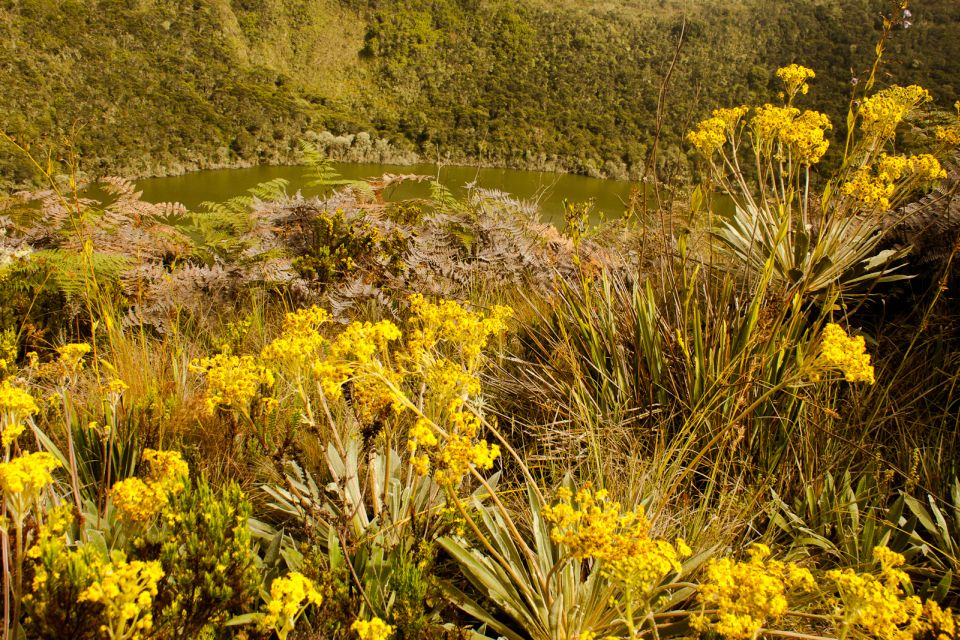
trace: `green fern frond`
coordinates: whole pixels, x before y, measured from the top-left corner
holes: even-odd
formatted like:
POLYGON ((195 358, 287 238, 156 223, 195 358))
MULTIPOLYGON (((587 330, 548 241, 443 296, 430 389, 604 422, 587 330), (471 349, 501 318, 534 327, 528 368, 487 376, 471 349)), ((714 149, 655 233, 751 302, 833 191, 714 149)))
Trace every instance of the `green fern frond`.
POLYGON ((308 180, 306 187, 318 187, 325 190, 340 186, 353 185, 356 181, 342 178, 338 172, 334 169, 330 160, 316 145, 302 139, 299 144, 301 157, 307 168, 304 175, 308 180))
POLYGON ((45 271, 48 276, 47 282, 69 299, 83 295, 89 291, 94 282, 101 287, 119 285, 122 274, 136 263, 131 257, 113 253, 94 252, 87 258, 82 253, 66 250, 53 249, 35 252, 31 257, 31 263, 45 271))
POLYGON ((458 199, 454 195, 450 189, 439 182, 434 180, 430 182, 430 198, 439 208, 451 211, 459 211, 465 209, 465 205, 458 199))
POLYGON ((248 190, 252 197, 266 202, 279 200, 287 196, 286 188, 289 184, 289 181, 283 178, 276 178, 272 180, 260 183, 248 190))
POLYGON ((223 217, 229 217, 241 214, 246 214, 250 209, 253 203, 253 196, 243 195, 241 196, 236 196, 224 202, 217 202, 205 201, 200 204, 200 209, 205 213, 223 217))

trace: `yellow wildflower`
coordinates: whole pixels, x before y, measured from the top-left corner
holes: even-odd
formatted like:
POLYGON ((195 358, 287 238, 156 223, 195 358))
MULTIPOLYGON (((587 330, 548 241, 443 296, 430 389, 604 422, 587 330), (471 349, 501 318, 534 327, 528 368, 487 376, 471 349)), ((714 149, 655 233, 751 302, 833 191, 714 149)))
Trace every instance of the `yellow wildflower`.
POLYGON ((743 105, 742 106, 731 108, 722 108, 713 110, 712 117, 722 119, 727 129, 734 130, 751 107, 743 105))
POLYGON ((52 455, 46 452, 26 453, 7 462, 0 463, 0 488, 8 498, 19 496, 27 500, 35 499, 45 486, 53 482, 52 471, 62 465, 52 455))
POLYGON ((858 113, 861 120, 861 127, 865 135, 874 137, 881 142, 892 138, 897 127, 904 118, 922 104, 932 99, 928 91, 914 84, 907 87, 895 86, 890 87, 864 99, 860 106, 858 113))
POLYGON ((206 402, 208 411, 212 413, 219 407, 235 410, 245 414, 249 409, 251 401, 258 395, 263 387, 273 387, 275 380, 273 372, 260 364, 256 359, 250 356, 234 356, 220 353, 214 356, 194 360, 190 366, 190 371, 206 374, 207 382, 206 402))
POLYGON ((148 466, 147 481, 155 485, 159 485, 165 491, 169 493, 178 493, 184 489, 186 480, 189 475, 189 467, 178 451, 161 451, 150 449, 144 449, 142 459, 148 466))
POLYGON ((840 326, 834 323, 829 323, 823 331, 821 347, 821 356, 824 362, 828 367, 840 369, 845 375, 845 379, 849 382, 866 382, 870 384, 875 384, 874 368, 870 364, 870 355, 866 353, 865 342, 863 336, 850 337, 840 326))
POLYGON ((709 159, 725 144, 727 124, 723 118, 714 116, 701 121, 694 130, 687 133, 686 139, 703 155, 709 159))
POLYGON ((329 320, 329 313, 320 307, 312 306, 286 314, 283 325, 283 334, 288 336, 313 334, 318 328, 329 320))
POLYGON ((923 610, 923 618, 919 626, 924 635, 935 640, 954 640, 957 636, 957 627, 956 620, 950 608, 943 610, 936 601, 929 600, 924 603, 923 610))
POLYGON ((934 132, 936 139, 948 146, 955 146, 960 145, 960 125, 947 126, 949 127, 939 126, 935 127, 934 132))
POLYGON ((750 559, 745 562, 736 562, 730 558, 714 559, 708 564, 706 578, 701 586, 698 596, 704 606, 714 606, 717 610, 716 619, 712 621, 703 615, 694 619, 694 626, 701 630, 711 630, 730 640, 747 640, 755 637, 768 620, 778 620, 787 610, 787 590, 796 588, 808 591, 813 590, 816 584, 810 572, 793 564, 769 559, 770 549, 764 544, 755 544, 748 552, 750 559))
POLYGON ((888 209, 891 205, 891 201, 896 194, 900 182, 913 179, 923 182, 929 182, 946 177, 946 173, 936 158, 929 154, 921 154, 914 156, 892 156, 882 153, 875 168, 867 167, 861 167, 855 172, 850 180, 842 185, 841 190, 843 194, 851 196, 863 206, 869 208, 888 209))
POLYGON ((431 423, 427 418, 420 417, 411 428, 408 435, 408 450, 414 454, 419 446, 430 447, 438 446, 439 442, 431 427, 431 423))
POLYGON ((368 621, 357 619, 350 628, 357 633, 359 640, 387 640, 391 637, 395 630, 392 625, 387 624, 378 617, 375 617, 368 621))
POLYGON ((110 564, 104 567, 102 577, 84 590, 78 598, 78 602, 90 602, 101 603, 104 607, 105 622, 101 627, 101 631, 112 640, 133 640, 145 637, 153 626, 151 610, 154 598, 157 594, 157 584, 164 574, 159 561, 145 562, 139 561, 127 562, 126 557, 122 552, 117 551, 112 554, 110 564))
POLYGON ((184 490, 190 469, 178 451, 159 451, 146 448, 143 453, 143 460, 148 468, 145 481, 135 477, 124 479, 114 484, 109 493, 121 519, 129 524, 149 524, 162 512, 169 502, 169 496, 184 490))
POLYGON ((261 357, 264 361, 282 363, 294 369, 298 369, 314 358, 319 351, 326 346, 327 342, 317 331, 318 327, 327 322, 329 315, 326 311, 315 306, 286 314, 282 334, 265 347, 261 353, 261 357))
POLYGON ((415 294, 410 297, 411 310, 414 314, 412 321, 413 326, 408 343, 408 360, 414 364, 419 364, 427 352, 438 352, 451 359, 461 362, 468 371, 472 371, 479 363, 479 357, 491 336, 503 333, 506 329, 506 322, 514 312, 508 307, 495 305, 487 315, 469 311, 455 301, 443 300, 436 304, 426 302, 422 295, 415 294))
POLYGON ((897 569, 904 561, 903 556, 895 553, 884 547, 875 547, 874 556, 881 564, 881 577, 859 572, 849 569, 828 571, 826 576, 836 584, 842 606, 839 616, 845 627, 858 626, 875 636, 884 640, 910 640, 914 635, 922 610, 920 600, 915 596, 906 597, 901 584, 910 580, 902 570, 897 569))
POLYGON ((168 503, 168 495, 162 486, 145 482, 139 478, 131 477, 115 483, 111 489, 110 496, 121 520, 129 524, 147 524, 151 522, 161 513, 168 503))
POLYGON ((890 201, 896 193, 896 186, 893 182, 886 180, 881 176, 873 176, 869 167, 860 167, 853 175, 851 179, 842 185, 841 191, 844 195, 851 196, 862 206, 871 209, 886 210, 890 208, 890 201))
POLYGON ((25 427, 24 421, 30 416, 38 413, 38 408, 34 399, 28 392, 10 384, 9 380, 4 380, 0 385, 0 443, 4 447, 8 446, 19 437, 25 427))
POLYGON ((265 605, 265 612, 259 622, 261 628, 265 631, 275 631, 280 640, 285 640, 294 627, 298 618, 310 604, 320 605, 322 601, 321 595, 312 582, 302 574, 298 572, 291 572, 287 576, 274 579, 270 588, 270 595, 265 605))
POLYGON ((576 509, 571 491, 562 489, 557 492, 558 503, 543 509, 544 519, 554 525, 550 537, 555 543, 566 545, 576 559, 593 558, 604 561, 603 574, 630 589, 649 594, 670 572, 681 572, 680 560, 692 553, 689 547, 680 539, 674 545, 665 540, 650 538, 650 524, 641 505, 633 511, 622 512, 619 502, 609 501, 606 490, 594 491, 587 484, 576 493, 576 509))
POLYGON ((804 165, 811 165, 819 162, 830 146, 825 133, 832 128, 828 116, 815 111, 804 111, 788 106, 782 107, 766 104, 757 109, 751 123, 757 146, 767 154, 784 161, 788 152, 794 161, 804 165))
POLYGON ((814 78, 816 74, 813 70, 803 66, 795 64, 792 64, 785 67, 779 68, 776 73, 777 77, 783 81, 785 86, 787 95, 791 101, 799 92, 804 95, 808 94, 809 86, 806 80, 814 78))
POLYGON ((60 358, 60 362, 67 372, 73 374, 77 373, 83 369, 83 359, 91 350, 91 346, 86 343, 70 343, 57 348, 60 358))

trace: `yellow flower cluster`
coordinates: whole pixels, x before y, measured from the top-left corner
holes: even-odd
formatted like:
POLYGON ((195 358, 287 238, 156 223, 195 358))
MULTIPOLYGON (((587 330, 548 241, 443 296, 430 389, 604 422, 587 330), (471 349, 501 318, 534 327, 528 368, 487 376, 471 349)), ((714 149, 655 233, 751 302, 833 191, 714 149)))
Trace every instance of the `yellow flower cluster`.
POLYGON ((219 407, 235 410, 242 413, 247 412, 253 399, 259 395, 262 387, 273 387, 275 380, 273 372, 262 365, 253 356, 234 356, 221 353, 214 356, 194 360, 189 367, 192 372, 205 374, 207 379, 207 391, 205 397, 208 411, 212 413, 219 407))
POLYGON ((448 431, 442 441, 435 435, 436 425, 424 417, 419 418, 408 434, 408 450, 413 454, 420 453, 411 457, 411 463, 418 474, 427 476, 432 464, 435 468, 434 477, 438 484, 448 486, 456 485, 469 471, 471 465, 479 469, 491 469, 500 454, 500 446, 481 439, 477 439, 481 423, 475 414, 463 408, 462 401, 454 399, 448 408, 447 426, 448 431))
POLYGON ((605 490, 594 492, 588 484, 578 491, 575 498, 569 490, 562 488, 557 492, 558 503, 543 509, 544 519, 554 525, 550 537, 555 543, 566 545, 576 559, 593 558, 603 561, 603 571, 605 575, 623 584, 629 589, 649 594, 670 572, 681 572, 680 560, 692 553, 682 539, 674 545, 665 540, 650 538, 650 524, 641 505, 633 511, 622 512, 619 502, 610 501, 605 490))
POLYGON ((82 370, 83 366, 83 359, 91 350, 91 346, 86 343, 74 343, 67 344, 57 348, 60 358, 60 363, 68 373, 75 374, 82 370))
POLYGON ((302 574, 298 572, 291 572, 287 576, 274 579, 270 588, 270 595, 265 605, 265 611, 259 622, 261 629, 276 632, 280 640, 285 640, 296 624, 297 619, 310 604, 320 605, 322 601, 321 595, 312 582, 302 574))
POLYGON ((893 182, 905 177, 915 177, 922 181, 931 181, 947 177, 945 172, 937 158, 929 154, 921 154, 914 156, 890 156, 886 154, 882 154, 879 160, 877 170, 878 176, 885 181, 893 182))
POLYGON ((105 566, 101 578, 85 589, 77 599, 81 602, 89 602, 100 603, 104 606, 105 624, 101 626, 101 632, 112 640, 132 640, 145 637, 154 624, 151 611, 153 599, 157 594, 157 584, 164 574, 159 562, 126 561, 125 555, 118 551, 112 554, 110 564, 105 566))
POLYGON ((461 364, 444 358, 439 358, 423 369, 423 379, 431 396, 440 400, 463 399, 469 397, 478 396, 481 392, 481 383, 477 376, 465 370, 461 364))
POLYGON ((425 355, 435 352, 439 352, 461 363, 469 372, 476 368, 481 353, 491 336, 503 333, 506 329, 506 322, 514 312, 508 307, 495 305, 487 315, 469 311, 455 301, 443 300, 436 304, 427 302, 421 294, 415 294, 410 297, 411 310, 414 314, 413 322, 414 328, 410 335, 408 346, 409 360, 416 365, 422 362, 425 355))
POLYGON ((352 406, 359 420, 364 423, 369 423, 392 407, 394 411, 402 410, 393 393, 381 378, 399 385, 400 375, 387 365, 389 361, 389 344, 400 339, 401 335, 400 329, 390 321, 374 322, 352 322, 330 343, 327 358, 316 360, 313 365, 313 372, 328 398, 337 399, 343 396, 343 387, 349 380, 352 385, 352 406))
POLYGON ((949 127, 937 126, 934 131, 936 139, 949 146, 955 146, 960 145, 960 125, 956 125, 949 127))
POLYGON ((875 384, 874 368, 870 364, 870 355, 866 353, 865 342, 863 336, 849 337, 843 328, 834 323, 829 323, 824 329, 822 337, 821 354, 823 360, 828 367, 837 368, 844 372, 847 382, 866 382, 870 384, 875 384))
MULTIPOLYGON (((613 557, 616 552, 616 544, 614 536, 621 530, 635 524, 640 529, 647 523, 642 511, 621 514, 619 503, 609 501, 607 490, 593 492, 589 483, 577 492, 575 500, 570 490, 562 488, 557 491, 558 504, 544 507, 543 514, 546 521, 554 525, 551 531, 551 538, 555 543, 567 546, 578 560, 591 557, 602 559, 613 557)), ((638 535, 645 535, 649 529, 637 531, 638 535)))
POLYGON ((896 193, 898 180, 915 179, 925 183, 946 177, 946 173, 937 159, 929 154, 921 154, 914 156, 890 156, 882 153, 876 165, 875 170, 870 167, 860 167, 849 181, 842 186, 841 190, 844 195, 852 196, 857 202, 868 208, 888 209, 892 198, 896 193))
POLYGON ((286 314, 281 335, 263 348, 260 356, 265 362, 284 365, 296 372, 314 359, 327 342, 316 330, 329 319, 329 314, 321 308, 314 306, 286 314))
POLYGON ((726 124, 722 118, 714 116, 706 119, 699 122, 694 130, 687 133, 686 139, 703 155, 708 159, 726 143, 726 132, 727 128, 726 124))
POLYGON ((827 571, 826 577, 835 582, 842 606, 842 610, 839 615, 845 627, 858 626, 875 636, 884 640, 910 640, 921 625, 920 617, 923 611, 919 597, 913 596, 905 597, 901 583, 910 583, 906 573, 897 568, 905 562, 903 556, 883 547, 875 547, 873 556, 881 563, 881 576, 859 573, 851 569, 827 571))
POLYGON ((395 630, 392 625, 387 624, 378 617, 375 617, 368 621, 360 620, 356 620, 350 628, 357 633, 359 640, 389 640, 395 630))
POLYGON ((128 478, 114 484, 110 492, 111 498, 121 520, 129 524, 149 524, 162 512, 169 502, 169 496, 183 491, 190 469, 178 451, 159 451, 145 448, 142 459, 149 465, 145 481, 136 477, 128 478))
POLYGON ((38 412, 38 408, 32 396, 28 392, 10 384, 9 380, 4 380, 0 385, 0 443, 3 447, 7 447, 18 438, 25 428, 24 421, 30 416, 38 412))
POLYGON ((788 150, 793 160, 802 165, 811 165, 819 162, 830 146, 825 133, 833 128, 828 117, 820 112, 812 111, 804 111, 788 106, 782 107, 766 104, 757 109, 751 121, 757 146, 781 160, 786 158, 785 154, 788 150))
POLYGON ((929 102, 932 98, 926 90, 916 85, 911 85, 907 87, 895 86, 890 87, 864 99, 860 107, 858 114, 861 120, 861 128, 865 135, 874 137, 881 142, 892 138, 897 127, 908 114, 924 103, 929 102))
POLYGON ((936 601, 929 600, 924 603, 923 614, 923 618, 919 625, 921 631, 929 637, 935 640, 955 640, 957 637, 957 626, 956 621, 950 608, 943 610, 936 601))
POLYGON ((703 630, 711 630, 730 640, 747 640, 756 637, 767 621, 779 619, 787 610, 787 589, 798 589, 809 591, 815 589, 816 584, 810 572, 793 564, 770 559, 770 550, 766 545, 756 544, 749 551, 749 561, 737 562, 728 557, 711 561, 707 567, 706 578, 700 588, 699 599, 704 607, 711 605, 716 608, 716 619, 712 622, 705 614, 693 619, 694 627, 703 630))
POLYGON ((163 450, 144 449, 142 459, 148 466, 147 481, 162 488, 169 493, 178 493, 185 488, 185 482, 189 475, 189 465, 183 460, 180 452, 175 450, 161 451, 163 450))
POLYGON ((0 463, 0 488, 7 497, 20 496, 28 500, 36 497, 45 486, 53 481, 52 471, 62 465, 50 454, 46 452, 38 452, 21 455, 8 462, 0 463))
POLYGON ((283 325, 283 333, 289 335, 302 335, 315 332, 321 325, 326 324, 329 320, 329 313, 325 310, 317 306, 311 306, 311 307, 300 309, 294 312, 286 313, 283 325))
POLYGON ((733 135, 742 119, 749 110, 748 105, 732 108, 725 108, 713 110, 711 117, 700 122, 694 131, 688 132, 687 139, 700 153, 709 158, 722 147, 726 140, 727 135, 733 135))
POLYGON ((798 93, 805 95, 809 92, 809 87, 807 80, 814 78, 816 74, 812 69, 796 64, 792 64, 785 67, 779 68, 776 73, 777 77, 781 79, 784 83, 788 97, 791 101, 798 93))
POLYGON ((842 185, 841 192, 845 195, 853 197, 860 205, 868 209, 875 209, 886 210, 890 208, 890 201, 896 193, 896 186, 893 182, 885 180, 880 176, 873 176, 870 167, 860 167, 853 175, 851 179, 842 185))

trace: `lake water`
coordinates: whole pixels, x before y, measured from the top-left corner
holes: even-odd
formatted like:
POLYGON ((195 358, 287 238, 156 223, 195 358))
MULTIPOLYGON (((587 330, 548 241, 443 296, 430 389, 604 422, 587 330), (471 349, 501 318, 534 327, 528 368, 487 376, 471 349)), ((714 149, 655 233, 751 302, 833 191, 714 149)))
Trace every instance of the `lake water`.
MULTIPOLYGON (((563 220, 562 200, 566 199, 572 202, 595 200, 594 219, 602 213, 608 220, 622 215, 635 182, 596 179, 576 175, 489 168, 481 168, 424 164, 406 166, 375 164, 334 163, 334 168, 346 179, 374 178, 386 174, 419 174, 433 176, 460 198, 467 192, 466 184, 474 183, 480 187, 504 191, 519 199, 538 201, 544 219, 557 223, 563 220)), ((291 195, 299 190, 306 196, 316 195, 320 190, 305 188, 304 166, 260 166, 255 168, 202 171, 171 177, 147 179, 137 183, 144 199, 152 202, 179 201, 189 209, 196 209, 202 201, 224 201, 262 182, 282 178, 290 181, 287 190, 291 195)), ((424 197, 429 194, 429 184, 408 182, 385 191, 384 197, 389 200, 424 197)))

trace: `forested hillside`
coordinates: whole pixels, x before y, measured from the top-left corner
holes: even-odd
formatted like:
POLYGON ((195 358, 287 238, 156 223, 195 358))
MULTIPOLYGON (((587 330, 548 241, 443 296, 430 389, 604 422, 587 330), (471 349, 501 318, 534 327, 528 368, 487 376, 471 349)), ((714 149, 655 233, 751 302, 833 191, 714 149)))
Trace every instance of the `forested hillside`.
MULTIPOLYGON (((137 0, 6 0, 0 4, 0 128, 25 142, 72 140, 85 170, 140 176, 208 167, 292 160, 296 139, 311 130, 341 134, 364 131, 389 140, 395 148, 424 156, 612 175, 637 174, 654 134, 659 88, 682 32, 684 41, 667 95, 662 162, 683 174, 688 152, 680 146, 680 133, 711 107, 770 96, 775 67, 795 60, 818 70, 810 103, 829 112, 837 123, 852 74, 871 60, 884 3, 876 0, 780 2, 776 0, 701 1, 691 9, 679 2, 564 2, 479 0, 137 0)), ((952 0, 913 2, 913 26, 894 35, 881 82, 921 83, 943 107, 952 104, 960 87, 960 5, 952 0)), ((27 180, 30 168, 6 149, 2 161, 6 183, 27 180)))

